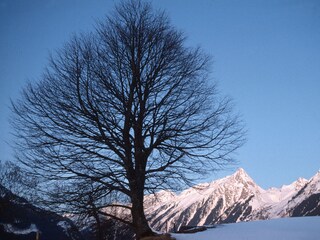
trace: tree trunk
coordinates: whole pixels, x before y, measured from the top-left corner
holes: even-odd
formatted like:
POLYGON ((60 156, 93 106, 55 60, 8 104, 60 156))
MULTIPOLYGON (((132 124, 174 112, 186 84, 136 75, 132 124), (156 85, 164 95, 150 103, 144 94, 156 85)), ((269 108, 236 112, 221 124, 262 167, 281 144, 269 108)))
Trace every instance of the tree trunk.
POLYGON ((139 190, 138 190, 134 192, 133 191, 131 200, 132 202, 132 211, 131 209, 132 215, 132 219, 134 228, 136 235, 136 239, 139 240, 144 237, 149 236, 154 236, 155 234, 150 227, 144 213, 143 202, 143 191, 139 190))
POLYGON ((95 210, 94 212, 94 217, 96 221, 96 239, 99 240, 103 240, 104 238, 102 230, 102 227, 100 219, 98 214, 95 210))

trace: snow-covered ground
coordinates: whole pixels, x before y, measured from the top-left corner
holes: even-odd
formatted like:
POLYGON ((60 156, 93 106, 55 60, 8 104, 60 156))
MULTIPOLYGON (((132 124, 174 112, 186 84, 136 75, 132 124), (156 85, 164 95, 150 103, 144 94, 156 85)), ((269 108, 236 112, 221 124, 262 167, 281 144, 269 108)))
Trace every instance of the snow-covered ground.
POLYGON ((178 240, 252 240, 316 240, 320 239, 320 216, 318 217, 308 217, 288 218, 259 221, 246 222, 227 224, 220 225, 215 228, 193 234, 172 234, 178 240))

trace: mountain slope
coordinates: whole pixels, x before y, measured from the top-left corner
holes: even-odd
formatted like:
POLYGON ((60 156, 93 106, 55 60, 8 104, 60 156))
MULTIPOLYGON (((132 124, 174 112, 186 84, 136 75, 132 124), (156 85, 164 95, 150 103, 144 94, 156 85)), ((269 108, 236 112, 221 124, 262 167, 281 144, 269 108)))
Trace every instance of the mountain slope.
POLYGON ((301 178, 289 185, 285 185, 278 189, 276 188, 265 190, 258 186, 243 169, 239 169, 236 173, 208 184, 201 184, 193 188, 188 189, 179 194, 175 194, 169 191, 162 191, 154 195, 146 196, 146 214, 152 227, 157 230, 162 231, 174 231, 183 225, 195 226, 196 225, 210 225, 220 223, 227 223, 263 219, 268 219, 291 216, 319 215, 320 179, 320 173, 316 174, 312 179, 308 180, 301 178))
POLYGON ((15 195, 5 188, 0 185, 0 240, 32 240, 36 239, 37 231, 40 236, 40 239, 53 240, 59 239, 60 240, 81 240, 83 239, 71 221, 54 213, 38 208, 29 203, 24 199, 15 195))

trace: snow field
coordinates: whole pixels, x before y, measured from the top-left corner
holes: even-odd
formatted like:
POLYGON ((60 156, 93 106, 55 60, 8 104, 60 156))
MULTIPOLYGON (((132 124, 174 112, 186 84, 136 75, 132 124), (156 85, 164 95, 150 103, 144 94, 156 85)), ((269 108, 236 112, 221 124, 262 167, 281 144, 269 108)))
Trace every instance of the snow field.
POLYGON ((246 222, 227 224, 220 225, 216 228, 193 234, 172 234, 178 240, 258 240, 256 239, 263 240, 320 240, 320 216, 316 217, 309 217, 287 218, 259 221, 246 222))

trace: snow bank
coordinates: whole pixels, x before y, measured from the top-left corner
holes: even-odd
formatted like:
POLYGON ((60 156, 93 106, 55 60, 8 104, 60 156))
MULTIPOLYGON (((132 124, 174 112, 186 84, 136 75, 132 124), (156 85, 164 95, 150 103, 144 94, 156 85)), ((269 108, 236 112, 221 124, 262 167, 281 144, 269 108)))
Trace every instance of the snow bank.
POLYGON ((272 240, 279 239, 302 240, 313 240, 320 239, 320 216, 318 217, 309 217, 287 218, 270 220, 260 221, 246 222, 227 224, 220 225, 216 228, 193 234, 172 234, 178 240, 217 240, 215 239, 224 240, 272 240))

